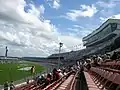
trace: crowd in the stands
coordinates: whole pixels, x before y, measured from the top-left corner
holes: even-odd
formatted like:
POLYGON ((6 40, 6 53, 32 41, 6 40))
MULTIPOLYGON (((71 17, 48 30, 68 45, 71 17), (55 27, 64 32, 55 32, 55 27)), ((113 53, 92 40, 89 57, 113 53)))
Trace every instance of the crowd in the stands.
POLYGON ((38 83, 36 84, 39 85, 44 84, 44 88, 45 87, 50 84, 54 82, 55 81, 56 81, 65 76, 68 72, 73 71, 73 72, 78 69, 76 65, 72 66, 69 66, 65 68, 58 69, 58 71, 55 67, 52 72, 53 73, 43 74, 41 76, 37 76, 34 80, 38 83))
POLYGON ((89 70, 92 66, 95 67, 99 66, 103 63, 108 62, 106 61, 110 61, 113 60, 111 61, 115 60, 120 59, 120 53, 118 52, 114 52, 111 56, 111 54, 97 55, 90 56, 90 57, 84 60, 83 65, 89 70))

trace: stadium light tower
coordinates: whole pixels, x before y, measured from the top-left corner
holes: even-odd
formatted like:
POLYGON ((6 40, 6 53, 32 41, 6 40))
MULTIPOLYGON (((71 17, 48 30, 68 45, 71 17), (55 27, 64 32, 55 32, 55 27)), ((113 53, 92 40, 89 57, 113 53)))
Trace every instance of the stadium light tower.
POLYGON ((8 49, 6 45, 5 51, 6 49, 5 53, 5 57, 7 57, 8 49))
POLYGON ((64 44, 60 42, 59 45, 59 52, 58 63, 58 69, 60 66, 60 55, 61 49, 63 45, 64 44))

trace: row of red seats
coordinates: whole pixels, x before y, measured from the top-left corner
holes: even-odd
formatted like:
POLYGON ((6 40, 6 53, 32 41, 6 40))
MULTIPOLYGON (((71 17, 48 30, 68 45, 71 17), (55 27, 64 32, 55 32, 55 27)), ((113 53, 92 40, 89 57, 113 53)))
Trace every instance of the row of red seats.
POLYGON ((16 87, 15 90, 38 90, 44 86, 44 83, 40 85, 37 85, 37 82, 34 81, 28 84, 24 85, 23 85, 19 87, 16 87))
POLYGON ((111 61, 101 64, 101 66, 106 67, 112 68, 115 69, 119 69, 120 65, 120 61, 114 60, 115 61, 111 61))
POLYGON ((99 88, 102 90, 107 88, 107 90, 110 90, 108 89, 113 88, 112 90, 114 89, 115 90, 115 87, 116 89, 117 85, 120 85, 120 71, 118 70, 107 68, 100 68, 92 67, 89 72, 92 77, 93 80, 98 87, 99 88))
POLYGON ((31 82, 31 83, 20 86, 16 87, 15 90, 26 90, 27 88, 31 88, 30 87, 35 85, 35 81, 31 82))

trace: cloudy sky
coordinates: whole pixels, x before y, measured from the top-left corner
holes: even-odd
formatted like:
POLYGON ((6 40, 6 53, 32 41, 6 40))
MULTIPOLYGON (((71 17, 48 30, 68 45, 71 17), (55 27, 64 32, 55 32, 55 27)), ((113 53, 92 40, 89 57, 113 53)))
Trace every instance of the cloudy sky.
POLYGON ((119 11, 120 5, 120 0, 0 0, 0 55, 4 55, 5 51, 5 46, 8 46, 9 52, 8 50, 8 55, 11 56, 47 56, 53 53, 57 53, 58 51, 59 42, 63 42, 64 44, 62 50, 62 52, 73 50, 81 49, 82 47, 82 38, 94 30, 106 20, 106 19, 111 18, 120 18, 120 9, 119 11))

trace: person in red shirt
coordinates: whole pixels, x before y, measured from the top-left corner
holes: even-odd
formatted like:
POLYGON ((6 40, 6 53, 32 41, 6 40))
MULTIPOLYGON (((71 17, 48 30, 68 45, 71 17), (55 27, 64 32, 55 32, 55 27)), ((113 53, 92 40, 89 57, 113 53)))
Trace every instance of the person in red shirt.
POLYGON ((53 77, 49 74, 47 74, 47 80, 50 85, 52 78, 53 77))
POLYGON ((59 73, 55 67, 53 70, 53 81, 56 81, 60 78, 59 73))

